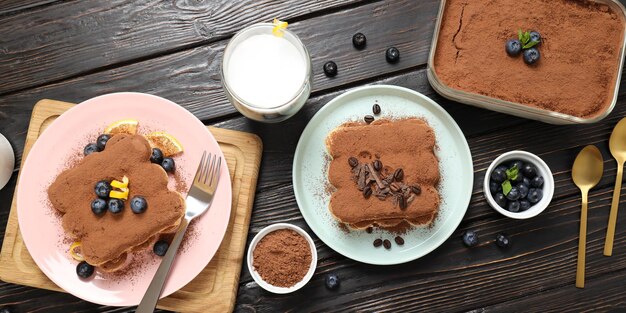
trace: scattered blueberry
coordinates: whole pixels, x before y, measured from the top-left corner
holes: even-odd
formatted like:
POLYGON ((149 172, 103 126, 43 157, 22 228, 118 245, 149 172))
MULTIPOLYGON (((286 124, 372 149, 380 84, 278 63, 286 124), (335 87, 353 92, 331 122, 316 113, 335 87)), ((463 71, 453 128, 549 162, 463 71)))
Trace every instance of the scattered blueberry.
POLYGON ((339 277, 335 274, 329 274, 326 276, 325 283, 327 288, 331 290, 334 290, 338 288, 340 284, 340 282, 339 277))
POLYGON ((500 184, 506 180, 507 178, 506 172, 503 170, 499 168, 496 168, 491 174, 490 176, 493 181, 499 184, 500 184))
POLYGON ((106 144, 111 137, 109 134, 101 134, 97 139, 96 144, 99 150, 100 151, 104 150, 106 145, 106 144))
POLYGON ((537 176, 530 180, 530 186, 537 188, 539 188, 543 185, 544 181, 543 177, 539 176, 537 176))
POLYGON ((160 256, 164 256, 166 253, 169 247, 169 243, 168 242, 163 240, 159 240, 154 244, 153 251, 156 255, 160 256))
POLYGON ((392 63, 396 63, 399 61, 400 57, 400 53, 398 49, 394 47, 391 47, 386 50, 386 58, 387 62, 392 63))
POLYGON ((539 43, 535 46, 539 46, 541 43, 541 38, 542 40, 540 33, 536 31, 532 31, 528 34, 530 34, 530 40, 538 42, 539 43))
POLYGON ((353 36, 352 41, 353 45, 355 48, 360 50, 365 48, 366 44, 366 38, 364 34, 362 33, 357 33, 353 36))
POLYGON ((496 183, 495 181, 491 180, 489 186, 491 194, 494 195, 502 190, 502 188, 501 184, 496 183))
POLYGON ((474 231, 470 230, 466 230, 462 235, 462 239, 465 246, 469 247, 473 247, 477 245, 478 245, 479 241, 478 234, 474 231))
POLYGON ((91 208, 93 213, 97 215, 100 215, 104 213, 107 209, 107 203, 105 200, 98 198, 91 202, 91 208))
POLYGON ((136 214, 144 213, 148 206, 147 202, 144 197, 140 196, 134 196, 131 200, 130 204, 131 210, 136 214))
POLYGON ((162 151, 158 148, 153 148, 152 151, 150 158, 150 160, 152 163, 161 164, 161 161, 162 163, 164 157, 162 151))
POLYGON ((170 173, 175 171, 175 163, 173 159, 168 157, 164 158, 163 157, 163 161, 161 163, 162 168, 167 172, 170 173))
POLYGON ((507 201, 506 197, 500 192, 498 192, 494 197, 495 202, 501 207, 504 208, 506 207, 507 201))
POLYGON ((93 275, 94 271, 94 267, 86 262, 87 261, 82 261, 77 265, 76 270, 77 275, 82 278, 88 278, 93 275))
POLYGON ((511 241, 509 236, 505 233, 500 233, 496 235, 496 242, 495 240, 496 245, 502 248, 507 248, 511 245, 511 241))
POLYGON ((521 52, 522 51, 522 47, 521 42, 517 39, 511 39, 506 42, 505 46, 507 54, 512 57, 518 56, 521 52))
POLYGON ((84 151, 83 151, 85 156, 86 156, 90 154, 95 152, 99 152, 100 150, 97 145, 96 143, 89 143, 89 144, 85 146, 84 151))
POLYGON ((108 209, 111 213, 116 214, 120 213, 123 209, 124 208, 124 204, 123 200, 114 198, 108 200, 108 209))
POLYGON ((543 196, 543 192, 541 189, 531 188, 526 198, 531 204, 535 204, 541 200, 543 196))
POLYGON ((519 212, 520 208, 520 201, 514 200, 516 201, 511 201, 507 203, 506 210, 507 210, 511 212, 519 212))
POLYGON ((520 205, 519 211, 525 211, 529 209, 531 206, 530 202, 528 200, 524 199, 523 199, 519 201, 520 205))
POLYGON ((529 65, 531 65, 537 62, 540 58, 540 53, 535 47, 524 50, 523 55, 524 62, 529 65))
POLYGON ((516 186, 520 193, 520 199, 523 199, 527 197, 529 190, 529 186, 523 183, 521 183, 516 186))
POLYGON ((536 167, 531 164, 526 163, 521 169, 521 173, 525 176, 523 177, 532 178, 534 178, 536 175, 537 177, 537 171, 536 167))
POLYGON ((514 201, 519 199, 521 195, 519 189, 516 187, 512 187, 508 194, 506 196, 507 199, 511 201, 514 201))
POLYGON ((337 75, 338 70, 337 65, 336 63, 332 61, 329 61, 324 64, 323 68, 325 75, 329 77, 333 77, 337 75))
POLYGON ((110 183, 104 180, 97 182, 94 189, 96 194, 99 198, 106 199, 109 197, 109 194, 112 189, 110 183))

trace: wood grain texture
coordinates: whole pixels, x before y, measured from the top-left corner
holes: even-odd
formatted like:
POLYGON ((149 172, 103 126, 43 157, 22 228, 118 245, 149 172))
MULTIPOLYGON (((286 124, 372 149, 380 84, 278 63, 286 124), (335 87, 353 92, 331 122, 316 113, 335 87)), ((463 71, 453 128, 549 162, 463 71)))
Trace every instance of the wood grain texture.
POLYGON ((55 3, 59 3, 60 0, 4 0, 0 2, 0 16, 10 14, 18 14, 25 11, 25 10, 39 8, 44 7, 55 4, 55 3))

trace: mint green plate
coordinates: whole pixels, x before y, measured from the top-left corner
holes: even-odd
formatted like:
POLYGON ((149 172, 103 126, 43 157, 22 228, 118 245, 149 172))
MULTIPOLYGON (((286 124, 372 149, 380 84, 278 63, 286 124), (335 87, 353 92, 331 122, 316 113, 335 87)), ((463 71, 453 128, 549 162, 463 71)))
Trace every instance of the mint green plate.
POLYGON ((420 93, 401 87, 381 85, 353 89, 335 98, 328 103, 311 119, 301 136, 296 149, 293 167, 293 183, 295 196, 301 212, 308 225, 323 242, 337 252, 351 259, 369 264, 384 265, 398 264, 414 260, 427 254, 442 244, 454 231, 460 223, 467 209, 473 188, 473 165, 469 147, 461 130, 449 114, 436 103, 420 93), (372 114, 372 106, 376 101, 381 105, 382 113, 377 118, 419 117, 426 119, 435 132, 437 147, 435 152, 440 162, 441 181, 439 187, 442 200, 439 214, 431 227, 417 227, 403 235, 405 243, 402 247, 393 243, 394 234, 378 229, 369 234, 364 231, 354 231, 346 232, 340 228, 328 209, 330 194, 325 190, 328 184, 326 176, 329 156, 326 149, 325 140, 327 136, 334 128, 348 121, 361 121, 365 115, 372 114), (373 247, 372 243, 376 238, 390 239, 393 244, 390 250, 373 247))

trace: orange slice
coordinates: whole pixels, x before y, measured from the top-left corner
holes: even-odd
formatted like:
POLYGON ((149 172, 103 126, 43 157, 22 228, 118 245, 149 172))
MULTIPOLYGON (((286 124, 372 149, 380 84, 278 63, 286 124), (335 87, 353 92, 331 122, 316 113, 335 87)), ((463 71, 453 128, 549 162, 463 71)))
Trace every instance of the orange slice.
POLYGON ((82 243, 79 241, 71 244, 69 251, 72 258, 80 262, 84 261, 84 259, 82 255, 76 251, 76 249, 81 247, 82 243))
POLYGON ((173 136, 165 132, 153 132, 145 136, 153 148, 159 148, 163 153, 164 157, 169 157, 180 153, 184 151, 182 144, 173 136))
POLYGON ((113 135, 122 133, 129 134, 136 134, 137 131, 138 121, 133 119, 123 119, 125 120, 120 120, 112 123, 105 128, 104 133, 113 135))

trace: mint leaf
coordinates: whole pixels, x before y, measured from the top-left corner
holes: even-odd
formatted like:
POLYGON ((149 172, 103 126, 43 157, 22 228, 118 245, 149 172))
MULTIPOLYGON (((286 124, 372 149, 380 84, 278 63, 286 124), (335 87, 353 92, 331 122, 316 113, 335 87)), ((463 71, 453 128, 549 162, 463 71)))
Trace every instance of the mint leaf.
POLYGON ((519 172, 519 170, 516 165, 506 170, 506 174, 508 179, 511 180, 516 180, 519 172))
POLYGON ((522 48, 524 49, 528 49, 533 47, 539 43, 538 41, 530 41, 529 43, 525 44, 522 48))
POLYGON ((511 184, 509 180, 505 180, 501 185, 502 186, 503 194, 506 196, 510 192, 512 188, 511 184))
POLYGON ((518 38, 520 41, 521 42, 522 42, 523 36, 522 30, 520 29, 518 29, 518 38))

